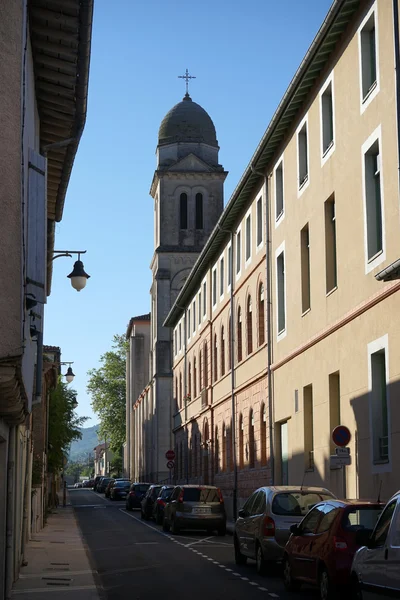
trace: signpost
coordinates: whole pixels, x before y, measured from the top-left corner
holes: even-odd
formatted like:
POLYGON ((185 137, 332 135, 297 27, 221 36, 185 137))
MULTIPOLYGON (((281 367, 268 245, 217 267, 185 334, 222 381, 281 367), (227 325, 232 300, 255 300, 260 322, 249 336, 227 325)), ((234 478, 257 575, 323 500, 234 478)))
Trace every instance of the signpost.
POLYGON ((346 426, 340 425, 333 429, 332 434, 332 440, 337 447, 335 449, 335 455, 330 455, 330 467, 334 469, 339 468, 343 468, 343 497, 346 498, 346 472, 345 467, 351 464, 350 448, 347 446, 351 439, 351 432, 346 426))
POLYGON ((347 446, 351 439, 351 434, 349 429, 345 426, 340 425, 335 427, 332 433, 332 439, 336 446, 343 447, 347 446))

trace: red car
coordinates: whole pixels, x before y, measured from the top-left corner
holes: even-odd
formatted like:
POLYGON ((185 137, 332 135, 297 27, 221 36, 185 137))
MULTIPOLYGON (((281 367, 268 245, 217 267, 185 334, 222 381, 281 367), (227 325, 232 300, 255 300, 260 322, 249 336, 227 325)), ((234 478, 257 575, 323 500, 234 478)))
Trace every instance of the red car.
POLYGON ((355 553, 360 546, 356 540, 357 531, 366 529, 372 531, 379 516, 384 507, 384 503, 380 503, 355 500, 336 500, 332 499, 318 504, 313 507, 299 524, 291 527, 292 534, 285 547, 284 562, 284 581, 287 591, 294 591, 299 589, 302 583, 319 586, 321 600, 331 600, 338 589, 349 584, 352 561, 355 553))

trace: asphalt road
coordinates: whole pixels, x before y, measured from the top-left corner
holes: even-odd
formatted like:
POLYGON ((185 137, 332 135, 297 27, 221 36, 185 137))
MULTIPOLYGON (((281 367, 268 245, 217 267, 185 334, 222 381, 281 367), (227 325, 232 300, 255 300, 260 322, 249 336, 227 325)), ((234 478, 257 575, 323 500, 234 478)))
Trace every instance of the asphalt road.
POLYGON ((79 525, 88 548, 93 570, 97 571, 96 582, 103 600, 159 600, 219 600, 223 595, 228 600, 258 600, 276 598, 283 600, 317 600, 318 594, 311 589, 295 594, 285 592, 279 570, 275 575, 264 577, 257 575, 254 561, 249 561, 246 566, 235 566, 232 536, 228 535, 224 537, 210 536, 202 532, 182 532, 179 536, 166 533, 153 522, 142 521, 138 512, 125 512, 125 502, 107 500, 104 496, 87 489, 70 489, 69 494, 79 525))

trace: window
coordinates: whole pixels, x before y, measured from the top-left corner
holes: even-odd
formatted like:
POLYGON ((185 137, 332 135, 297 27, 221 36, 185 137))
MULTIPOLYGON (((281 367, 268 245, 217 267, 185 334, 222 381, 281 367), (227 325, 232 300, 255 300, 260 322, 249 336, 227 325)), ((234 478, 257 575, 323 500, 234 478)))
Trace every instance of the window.
POLYGON ((387 392, 386 355, 385 348, 380 348, 379 350, 370 354, 370 396, 372 435, 373 463, 377 464, 389 461, 389 417, 387 392))
POLYGON ((208 346, 206 341, 204 344, 204 387, 207 387, 208 385, 208 346))
POLYGON ((182 348, 182 326, 180 322, 179 325, 179 352, 182 348))
POLYGON ((362 105, 367 103, 371 96, 376 96, 373 92, 377 93, 379 91, 378 78, 377 28, 376 27, 376 14, 373 9, 368 14, 361 25, 359 32, 360 69, 361 75, 361 99, 362 105))
POLYGON ((232 420, 231 418, 230 425, 229 448, 229 468, 232 472, 233 469, 234 461, 234 438, 232 424, 232 420))
POLYGON ((174 335, 174 353, 176 357, 178 351, 177 336, 177 331, 175 328, 174 335))
POLYGON ((384 546, 389 530, 393 515, 394 514, 397 502, 395 500, 386 506, 377 523, 374 531, 371 537, 371 543, 372 547, 376 548, 384 546))
POLYGON ((220 260, 220 296, 221 298, 224 294, 224 260, 223 256, 220 260))
POLYGON ((218 427, 216 427, 215 430, 215 472, 217 475, 219 471, 220 457, 219 439, 218 434, 218 427))
POLYGON ((191 437, 189 446, 188 459, 187 457, 188 463, 188 478, 191 478, 192 476, 192 466, 193 446, 193 438, 191 437))
POLYGON ((201 290, 198 295, 198 323, 199 327, 201 323, 201 319, 202 301, 202 297, 201 290))
POLYGON ((311 511, 303 521, 301 525, 301 535, 308 534, 314 534, 320 518, 322 511, 317 507, 311 511))
POLYGON ((228 282, 228 288, 231 286, 232 282, 232 247, 230 244, 228 247, 228 274, 227 278, 228 282))
POLYGON ((264 344, 265 340, 265 316, 264 293, 264 288, 263 283, 260 283, 258 293, 258 345, 260 346, 264 344))
POLYGON ((222 471, 226 471, 227 467, 227 437, 225 423, 223 423, 222 430, 222 471))
POLYGON ((183 444, 181 441, 180 446, 180 478, 183 478, 184 468, 184 459, 183 448, 183 444))
POLYGON ((280 471, 280 481, 282 485, 288 485, 289 481, 289 455, 288 432, 288 421, 278 423, 277 432, 278 464, 280 471))
POLYGON ((252 311, 252 303, 250 295, 248 298, 247 305, 247 355, 251 354, 253 351, 253 334, 252 311))
POLYGON ((321 149, 322 153, 322 157, 324 157, 328 154, 330 149, 333 148, 334 142, 334 125, 333 102, 333 91, 332 80, 327 84, 321 94, 320 100, 321 104, 321 141, 322 145, 321 149))
POLYGON ((261 457, 261 465, 264 466, 267 464, 267 443, 266 445, 267 437, 267 420, 266 407, 264 403, 261 405, 260 416, 260 435, 261 457))
POLYGON ((249 416, 249 467, 254 469, 255 465, 255 446, 254 423, 254 413, 251 409, 249 416))
POLYGON ((212 272, 212 301, 213 307, 215 307, 217 302, 217 274, 216 267, 215 267, 212 272))
POLYGON ((196 302, 194 299, 192 306, 193 324, 193 334, 195 333, 196 329, 196 302))
POLYGON ((197 396, 197 372, 196 359, 194 356, 193 361, 193 397, 196 398, 197 396))
POLYGON ((239 418, 239 468, 243 468, 244 464, 244 430, 243 415, 241 414, 239 418))
POLYGON ((179 377, 179 408, 182 408, 182 375, 180 372, 179 377))
POLYGON ((179 400, 178 389, 178 378, 176 375, 175 380, 175 395, 176 409, 178 412, 178 404, 179 400))
POLYGON ((325 252, 326 274, 326 294, 337 288, 337 262, 336 239, 335 201, 334 195, 326 201, 324 206, 325 212, 325 252))
POLYGON ((241 269, 241 231, 240 229, 237 233, 236 238, 236 275, 239 276, 241 269))
POLYGON ((303 401, 304 423, 304 448, 305 470, 308 471, 314 469, 314 447, 313 424, 313 396, 312 385, 309 385, 303 388, 303 401))
POLYGON ((202 352, 200 349, 199 356, 199 386, 200 392, 203 388, 203 361, 202 352))
POLYGON ((196 196, 195 200, 196 204, 196 216, 195 214, 196 229, 203 229, 203 196, 201 193, 197 193, 196 196))
POLYGON ((309 176, 308 163, 308 140, 307 123, 306 119, 298 132, 298 180, 299 190, 303 187, 308 180, 309 176))
POLYGON ((218 345, 217 336, 215 333, 214 340, 214 381, 215 383, 218 379, 218 345))
POLYGON ((279 164, 275 170, 275 207, 276 221, 278 221, 284 212, 284 194, 283 171, 283 160, 281 160, 279 164))
POLYGON ((191 333, 191 309, 189 308, 187 312, 187 333, 188 339, 190 339, 191 333))
POLYGON ((241 362, 243 357, 242 352, 242 320, 241 309, 239 305, 237 315, 237 358, 238 362, 241 362))
POLYGON ((231 319, 231 315, 229 315, 228 320, 228 358, 229 370, 231 369, 232 365, 232 330, 231 319))
MULTIPOLYGON (((329 431, 332 432, 334 428, 340 424, 340 376, 339 372, 329 374, 329 431)), ((335 445, 330 438, 330 444, 331 454, 335 454, 335 445)))
POLYGON ((308 223, 301 231, 301 275, 302 297, 302 313, 304 313, 310 309, 310 256, 309 233, 309 228, 308 223))
POLYGON ((246 253, 245 258, 247 264, 250 259, 251 259, 251 215, 249 214, 246 218, 246 253))
POLYGON ((183 192, 180 196, 180 229, 187 229, 188 221, 188 203, 187 194, 183 192))
POLYGON ((225 374, 225 339, 224 328, 222 325, 221 332, 221 339, 220 360, 220 364, 221 376, 222 378, 225 374))
POLYGON ((316 531, 317 534, 323 533, 329 531, 336 518, 340 512, 340 509, 336 507, 329 504, 325 504, 320 506, 320 510, 322 510, 323 514, 316 531))
POLYGON ((203 318, 206 317, 207 309, 207 305, 206 286, 206 282, 204 282, 203 285, 203 318))
MULTIPOLYGON (((381 170, 380 143, 378 137, 369 147, 364 153, 364 181, 365 203, 367 259, 369 263, 375 258, 377 254, 383 252, 383 212, 382 193, 381 170)), ((375 138, 376 133, 372 134, 375 138)))
POLYGON ((285 271, 284 250, 277 257, 276 261, 277 267, 277 301, 278 309, 277 314, 278 324, 277 322, 278 330, 278 335, 284 331, 286 327, 286 309, 285 286, 285 271))
POLYGON ((263 238, 263 214, 262 197, 260 197, 257 201, 257 249, 262 244, 263 238))
POLYGON ((192 384, 192 379, 191 362, 189 362, 188 365, 188 373, 187 392, 188 398, 187 398, 190 402, 191 398, 191 394, 192 388, 191 382, 192 384))

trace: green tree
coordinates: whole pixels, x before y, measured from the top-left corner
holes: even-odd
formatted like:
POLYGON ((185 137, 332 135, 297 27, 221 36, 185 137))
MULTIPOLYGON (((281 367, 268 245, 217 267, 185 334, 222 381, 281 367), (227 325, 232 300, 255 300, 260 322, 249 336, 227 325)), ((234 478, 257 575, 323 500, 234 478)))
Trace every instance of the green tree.
POLYGON ((100 357, 101 366, 97 369, 91 369, 88 373, 89 379, 87 390, 92 399, 91 406, 100 419, 100 424, 98 434, 100 439, 107 440, 109 446, 114 453, 119 454, 126 437, 125 423, 126 419, 126 355, 127 343, 124 336, 114 335, 113 339, 112 350, 107 352, 100 357))
POLYGON ((64 462, 64 457, 67 456, 71 442, 82 437, 80 428, 87 419, 87 417, 78 417, 75 411, 77 403, 76 398, 78 393, 73 389, 68 387, 66 383, 59 378, 57 385, 50 393, 49 412, 49 443, 48 468, 50 472, 54 472, 63 468, 64 462))

